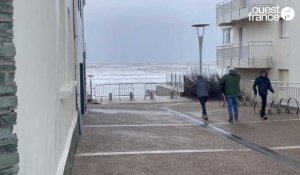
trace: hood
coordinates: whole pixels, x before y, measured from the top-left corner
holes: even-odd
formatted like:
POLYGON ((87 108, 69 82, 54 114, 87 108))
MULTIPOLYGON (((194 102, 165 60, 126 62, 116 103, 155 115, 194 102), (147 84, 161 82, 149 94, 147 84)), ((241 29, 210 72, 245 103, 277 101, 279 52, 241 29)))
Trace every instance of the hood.
POLYGON ((238 75, 237 71, 236 71, 232 69, 229 71, 229 75, 235 75, 233 76, 238 75))

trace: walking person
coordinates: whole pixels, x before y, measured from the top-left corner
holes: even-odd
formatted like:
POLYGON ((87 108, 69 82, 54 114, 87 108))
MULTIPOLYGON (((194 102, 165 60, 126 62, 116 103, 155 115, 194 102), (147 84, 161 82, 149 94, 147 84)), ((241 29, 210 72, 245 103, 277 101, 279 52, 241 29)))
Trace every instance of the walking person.
POLYGON ((208 120, 208 117, 206 109, 206 103, 208 99, 209 93, 209 88, 210 88, 208 83, 201 74, 197 77, 197 81, 192 86, 196 88, 196 94, 199 99, 202 109, 202 117, 204 120, 208 120))
POLYGON ((229 123, 233 123, 233 119, 235 119, 236 122, 239 122, 238 100, 238 96, 240 92, 240 80, 241 78, 239 74, 235 70, 231 69, 230 71, 229 69, 229 73, 223 76, 220 83, 228 105, 229 121, 229 123))
POLYGON ((269 119, 266 117, 265 112, 267 102, 268 90, 270 90, 274 95, 274 91, 271 84, 270 80, 266 71, 261 71, 260 74, 260 76, 256 78, 254 83, 253 85, 253 89, 255 97, 257 96, 257 89, 258 87, 258 92, 260 97, 261 97, 262 102, 262 106, 260 114, 262 119, 265 120, 269 119))

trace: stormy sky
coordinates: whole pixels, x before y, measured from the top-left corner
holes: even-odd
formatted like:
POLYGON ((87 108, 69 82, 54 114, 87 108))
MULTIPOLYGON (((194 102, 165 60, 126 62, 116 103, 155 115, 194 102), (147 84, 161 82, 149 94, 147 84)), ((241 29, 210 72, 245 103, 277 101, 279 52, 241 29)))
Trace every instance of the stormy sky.
POLYGON ((221 0, 88 0, 85 9, 85 28, 88 58, 88 63, 101 63, 105 64, 110 63, 116 64, 133 63, 197 63, 199 58, 197 38, 195 29, 191 27, 192 24, 199 23, 207 23, 211 26, 206 28, 203 58, 205 63, 214 63, 216 56, 216 46, 221 44, 222 38, 221 29, 216 26, 216 11, 215 13, 216 4, 221 0))

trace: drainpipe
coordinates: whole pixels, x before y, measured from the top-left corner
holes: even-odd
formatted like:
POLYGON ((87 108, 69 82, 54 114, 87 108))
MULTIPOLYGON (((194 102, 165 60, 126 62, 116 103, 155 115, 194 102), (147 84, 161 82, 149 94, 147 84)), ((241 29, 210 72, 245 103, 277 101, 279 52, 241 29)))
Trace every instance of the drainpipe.
MULTIPOLYGON (((86 86, 86 62, 87 54, 86 50, 85 35, 84 19, 84 10, 82 10, 82 31, 83 29, 82 34, 83 36, 82 37, 84 46, 83 51, 84 51, 83 56, 84 54, 83 58, 84 74, 84 81, 85 85, 84 90, 86 86)), ((86 4, 86 0, 83 0, 83 8, 86 4)), ((83 110, 86 110, 86 105, 87 99, 86 99, 85 100, 85 109, 83 110)), ((86 98, 86 94, 86 90, 83 92, 85 93, 84 96, 86 98)))
MULTIPOLYGON (((74 63, 75 69, 75 80, 77 83, 77 64, 79 63, 77 57, 77 50, 78 52, 77 43, 78 37, 76 27, 76 20, 75 20, 77 17, 75 11, 76 13, 75 4, 75 0, 72 1, 73 11, 73 24, 74 42, 74 55, 75 65, 74 63)), ((82 117, 78 102, 78 96, 81 94, 78 94, 78 84, 75 89, 75 101, 76 109, 78 113, 78 118, 79 134, 81 134, 83 133, 82 124, 82 117)))
MULTIPOLYGON (((74 41, 74 52, 75 66, 74 64, 75 68, 75 81, 77 81, 77 62, 78 64, 77 55, 77 36, 78 38, 76 31, 77 33, 76 28, 75 12, 75 3, 74 1, 76 0, 71 1, 73 2, 72 7, 73 5, 73 13, 72 11, 73 17, 73 25, 74 41)), ((76 108, 78 111, 78 102, 77 98, 78 94, 77 89, 77 85, 76 87, 76 108)))

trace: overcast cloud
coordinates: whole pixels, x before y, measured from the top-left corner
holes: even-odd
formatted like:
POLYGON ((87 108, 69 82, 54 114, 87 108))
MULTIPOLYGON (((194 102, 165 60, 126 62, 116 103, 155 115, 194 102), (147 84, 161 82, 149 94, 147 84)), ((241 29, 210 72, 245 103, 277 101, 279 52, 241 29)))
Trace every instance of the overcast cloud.
POLYGON ((85 23, 88 63, 166 63, 170 62, 177 63, 196 63, 198 59, 198 46, 196 33, 195 29, 191 27, 192 24, 199 23, 206 23, 210 24, 205 33, 204 48, 203 58, 205 63, 214 63, 216 55, 216 46, 220 44, 222 39, 221 30, 216 25, 215 8, 219 0, 88 0, 85 9, 85 23))

